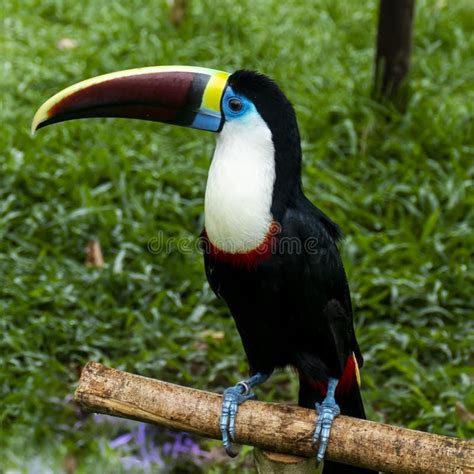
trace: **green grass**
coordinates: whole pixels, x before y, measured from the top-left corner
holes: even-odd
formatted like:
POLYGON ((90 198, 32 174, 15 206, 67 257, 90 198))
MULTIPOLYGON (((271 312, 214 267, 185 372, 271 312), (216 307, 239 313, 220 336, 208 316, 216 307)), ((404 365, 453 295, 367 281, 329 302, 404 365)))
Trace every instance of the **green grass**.
MULTIPOLYGON (((166 64, 199 65, 232 71, 243 66, 274 76, 296 107, 305 151, 304 184, 309 197, 340 224, 346 236, 342 249, 354 301, 358 337, 367 362, 363 370, 363 392, 370 419, 448 435, 473 436, 473 426, 454 409, 457 401, 473 411, 473 266, 474 152, 473 131, 474 11, 471 2, 418 1, 408 104, 404 114, 370 100, 377 2, 293 1, 191 2, 190 16, 178 30, 169 23, 167 2, 114 2, 58 0, 3 1, 1 41, 0 214, 0 400, 1 439, 0 466, 27 465, 37 455, 58 464, 68 451, 78 456, 81 473, 102 465, 102 472, 117 472, 114 454, 104 455, 98 445, 111 431, 89 421, 76 430, 77 412, 63 397, 73 392, 80 365, 92 359, 134 372, 200 388, 221 390, 247 373, 238 334, 222 303, 215 299, 205 281, 201 255, 175 252, 153 255, 147 251, 147 242, 161 231, 168 237, 196 238, 202 228, 203 190, 215 136, 196 131, 136 121, 96 120, 66 123, 40 131, 33 139, 28 132, 35 109, 52 94, 70 84, 94 75, 133 67, 166 64), (103 269, 85 267, 84 247, 91 236, 100 238, 107 264, 103 269), (63 37, 77 40, 77 48, 60 50, 55 45, 63 37), (207 334, 205 330, 223 331, 223 339, 207 334)), ((292 375, 284 371, 262 388, 261 398, 295 401, 297 388, 292 375)), ((217 464, 207 472, 221 472, 226 464, 217 464)))

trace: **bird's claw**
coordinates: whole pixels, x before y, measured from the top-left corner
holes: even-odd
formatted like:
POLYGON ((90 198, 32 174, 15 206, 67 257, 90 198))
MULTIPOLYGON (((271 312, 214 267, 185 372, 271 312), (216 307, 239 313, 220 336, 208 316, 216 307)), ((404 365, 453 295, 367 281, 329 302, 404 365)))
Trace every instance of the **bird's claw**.
POLYGON ((220 419, 220 428, 222 435, 222 440, 225 451, 230 457, 234 457, 238 454, 232 450, 232 441, 235 441, 236 437, 235 423, 238 407, 241 403, 247 400, 256 398, 255 394, 245 382, 241 382, 236 385, 226 389, 224 392, 223 402, 220 419))
POLYGON ((316 403, 315 407, 318 415, 315 430, 312 439, 312 444, 314 448, 318 447, 316 458, 317 464, 323 461, 327 446, 332 425, 334 418, 340 414, 340 408, 334 400, 325 401, 322 404, 316 403))

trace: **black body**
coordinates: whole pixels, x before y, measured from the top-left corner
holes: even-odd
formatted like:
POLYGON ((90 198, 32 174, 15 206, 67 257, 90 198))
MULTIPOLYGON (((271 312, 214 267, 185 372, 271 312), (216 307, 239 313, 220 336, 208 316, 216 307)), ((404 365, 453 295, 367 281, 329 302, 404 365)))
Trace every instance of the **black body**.
MULTIPOLYGON (((276 173, 271 211, 274 219, 282 228, 271 256, 251 269, 217 260, 209 252, 204 255, 207 278, 214 292, 226 302, 239 330, 252 374, 259 372, 271 372, 276 368, 291 365, 300 373, 299 405, 314 409, 315 402, 321 402, 324 396, 312 387, 310 381, 327 381, 329 377, 340 378, 349 356, 354 352, 360 368, 362 359, 354 332, 349 288, 337 246, 341 234, 338 227, 324 214, 307 200, 301 188, 301 153, 299 132, 293 108, 276 84, 265 76, 246 71, 239 71, 230 77, 229 82, 234 91, 244 95, 252 101, 272 132, 275 151, 276 173)), ((366 418, 358 387, 355 383, 350 393, 336 399, 343 414, 366 418)), ((324 472, 352 473, 369 471, 345 465, 326 462, 324 472)))

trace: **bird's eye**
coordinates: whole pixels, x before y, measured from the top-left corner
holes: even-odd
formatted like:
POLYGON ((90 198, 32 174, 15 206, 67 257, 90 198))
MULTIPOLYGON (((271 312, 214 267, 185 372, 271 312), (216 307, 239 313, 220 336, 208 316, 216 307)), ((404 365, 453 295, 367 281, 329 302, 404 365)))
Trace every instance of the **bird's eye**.
POLYGON ((229 108, 234 112, 238 112, 242 110, 243 106, 243 104, 241 100, 237 98, 233 98, 229 100, 229 108))

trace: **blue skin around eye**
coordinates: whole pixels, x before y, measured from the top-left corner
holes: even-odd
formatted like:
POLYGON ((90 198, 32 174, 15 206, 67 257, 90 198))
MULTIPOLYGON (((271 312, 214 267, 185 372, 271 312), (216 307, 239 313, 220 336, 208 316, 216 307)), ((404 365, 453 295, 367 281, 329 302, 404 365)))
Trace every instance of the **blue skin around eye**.
MULTIPOLYGON (((222 100, 222 112, 226 121, 239 119, 247 116, 251 113, 256 112, 256 109, 253 103, 247 98, 233 92, 232 87, 227 87, 222 100), (231 99, 237 99, 241 101, 243 105, 242 109, 238 111, 233 111, 228 104, 231 99)), ((207 109, 201 109, 197 112, 191 127, 193 128, 217 132, 220 128, 222 124, 222 118, 221 114, 207 109)))
POLYGON ((224 114, 226 120, 231 120, 238 119, 245 116, 250 113, 256 111, 254 104, 247 98, 235 93, 234 92, 231 87, 227 87, 222 100, 222 110, 224 114), (242 109, 238 111, 233 111, 230 107, 228 102, 232 99, 237 99, 241 101, 243 105, 242 109))

